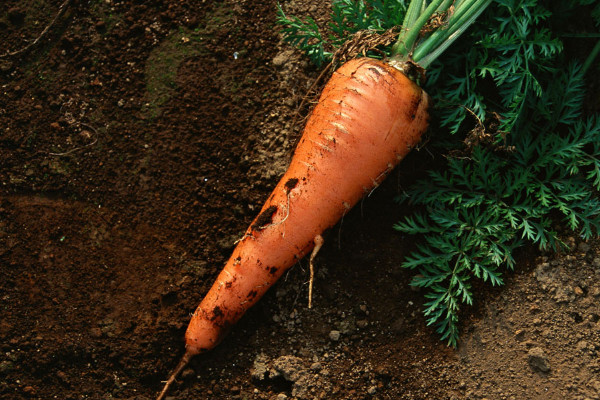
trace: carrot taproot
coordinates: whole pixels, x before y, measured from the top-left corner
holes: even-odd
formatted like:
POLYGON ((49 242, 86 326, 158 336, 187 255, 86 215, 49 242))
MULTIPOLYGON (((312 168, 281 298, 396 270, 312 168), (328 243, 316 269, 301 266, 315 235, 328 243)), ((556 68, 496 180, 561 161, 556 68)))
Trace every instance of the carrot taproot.
POLYGON ((428 125, 428 95, 398 70, 380 61, 364 58, 349 62, 337 71, 326 87, 306 126, 289 167, 236 248, 214 284, 194 313, 186 334, 186 344, 189 352, 196 354, 209 350, 219 343, 230 327, 277 281, 279 277, 312 249, 316 238, 339 221, 342 216, 365 195, 371 192, 393 168, 417 143, 428 125))
POLYGON ((316 238, 339 221, 341 217, 365 195, 371 192, 393 168, 417 143, 428 125, 428 95, 399 71, 383 62, 363 57, 347 63, 336 72, 323 91, 319 102, 309 119, 287 170, 265 203, 261 211, 237 245, 221 273, 194 313, 186 333, 186 344, 189 352, 196 354, 209 350, 219 343, 228 330, 278 279, 287 270, 313 249, 316 238))
POLYGON ((419 141, 428 126, 429 97, 421 88, 397 69, 382 61, 368 58, 350 60, 336 71, 326 85, 317 104, 311 114, 287 170, 240 241, 213 285, 193 314, 185 335, 186 349, 184 357, 167 382, 159 400, 191 357, 214 348, 223 338, 229 330, 265 293, 286 271, 322 242, 321 234, 336 224, 347 211, 382 182, 385 177, 419 141))

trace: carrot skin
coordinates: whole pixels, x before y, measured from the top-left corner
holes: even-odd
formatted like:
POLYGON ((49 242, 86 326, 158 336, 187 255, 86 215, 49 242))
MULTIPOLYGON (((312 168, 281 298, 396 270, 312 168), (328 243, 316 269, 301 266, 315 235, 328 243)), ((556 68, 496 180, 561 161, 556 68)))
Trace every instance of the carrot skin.
POLYGON ((213 285, 194 313, 186 333, 186 352, 198 354, 214 348, 238 320, 292 266, 314 248, 314 238, 336 224, 343 215, 363 197, 372 191, 410 150, 417 145, 428 126, 428 95, 402 73, 384 62, 367 58, 362 58, 347 62, 335 72, 325 87, 318 103, 311 114, 288 169, 237 246, 213 285))

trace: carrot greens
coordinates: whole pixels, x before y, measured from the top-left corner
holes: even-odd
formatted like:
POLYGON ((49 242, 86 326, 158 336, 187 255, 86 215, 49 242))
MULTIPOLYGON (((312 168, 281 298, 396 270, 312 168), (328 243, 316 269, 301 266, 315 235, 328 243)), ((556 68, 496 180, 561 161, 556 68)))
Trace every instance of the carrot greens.
POLYGON ((392 57, 397 57, 402 60, 411 60, 426 68, 474 23, 479 16, 490 4, 492 0, 466 0, 453 2, 448 0, 434 0, 420 14, 416 11, 425 7, 424 1, 412 1, 402 26, 402 32, 392 49, 392 57), (432 21, 435 16, 440 16, 440 26, 433 25, 434 31, 422 41, 418 42, 419 38, 423 35, 423 28, 432 21), (410 9, 414 6, 414 11, 410 9))
MULTIPOLYGON (((420 235, 422 242, 405 261, 404 266, 419 271, 412 284, 427 289, 424 311, 428 321, 450 345, 457 346, 461 304, 474 304, 473 280, 478 279, 497 285, 503 283, 501 268, 515 268, 514 251, 525 244, 533 244, 543 250, 557 250, 565 247, 556 228, 571 230, 585 240, 597 235, 600 230, 600 115, 584 111, 585 71, 597 69, 597 44, 578 61, 564 56, 564 42, 555 26, 564 23, 563 15, 581 15, 584 4, 571 3, 574 13, 553 14, 552 4, 529 0, 497 0, 493 6, 493 11, 483 16, 469 37, 432 67, 435 71, 427 89, 442 104, 439 108, 440 123, 464 141, 452 150, 442 136, 431 143, 443 143, 438 151, 446 155, 447 161, 442 169, 430 171, 427 177, 408 189, 401 200, 421 209, 397 224, 396 229, 407 234, 420 235)), ((588 46, 599 38, 587 37, 588 46)), ((592 28, 599 22, 591 20, 588 26, 592 28)))

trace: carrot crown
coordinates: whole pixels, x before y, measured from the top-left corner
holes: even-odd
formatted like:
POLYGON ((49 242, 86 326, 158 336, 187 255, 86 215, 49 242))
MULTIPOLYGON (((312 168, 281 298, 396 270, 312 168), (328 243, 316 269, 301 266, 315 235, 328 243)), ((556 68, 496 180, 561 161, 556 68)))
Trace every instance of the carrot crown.
POLYGON ((432 0, 427 6, 425 0, 411 0, 402 25, 402 30, 396 42, 392 47, 391 60, 399 62, 413 61, 425 69, 450 46, 478 17, 493 0, 432 0))

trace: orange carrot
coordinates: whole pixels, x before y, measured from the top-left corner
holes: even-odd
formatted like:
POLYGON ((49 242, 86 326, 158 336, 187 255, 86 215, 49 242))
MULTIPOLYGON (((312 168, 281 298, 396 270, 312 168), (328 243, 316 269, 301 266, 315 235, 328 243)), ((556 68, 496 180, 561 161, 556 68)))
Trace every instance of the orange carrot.
POLYGON ((186 334, 187 351, 196 354, 209 350, 219 343, 228 330, 278 279, 283 273, 301 259, 313 248, 315 239, 338 222, 341 217, 365 195, 371 192, 393 168, 418 142, 428 123, 428 98, 424 91, 393 67, 377 60, 362 58, 347 63, 336 72, 325 88, 306 126, 289 167, 240 242, 214 284, 194 313, 186 334))
POLYGON ((159 398, 163 397, 175 378, 191 357, 214 348, 237 321, 291 267, 322 242, 321 234, 333 226, 364 196, 370 193, 419 141, 428 126, 428 95, 400 71, 384 62, 368 58, 362 58, 347 62, 335 72, 323 91, 319 102, 313 110, 287 170, 253 222, 237 245, 221 273, 194 313, 186 333, 186 351, 182 360, 167 382, 159 398))

